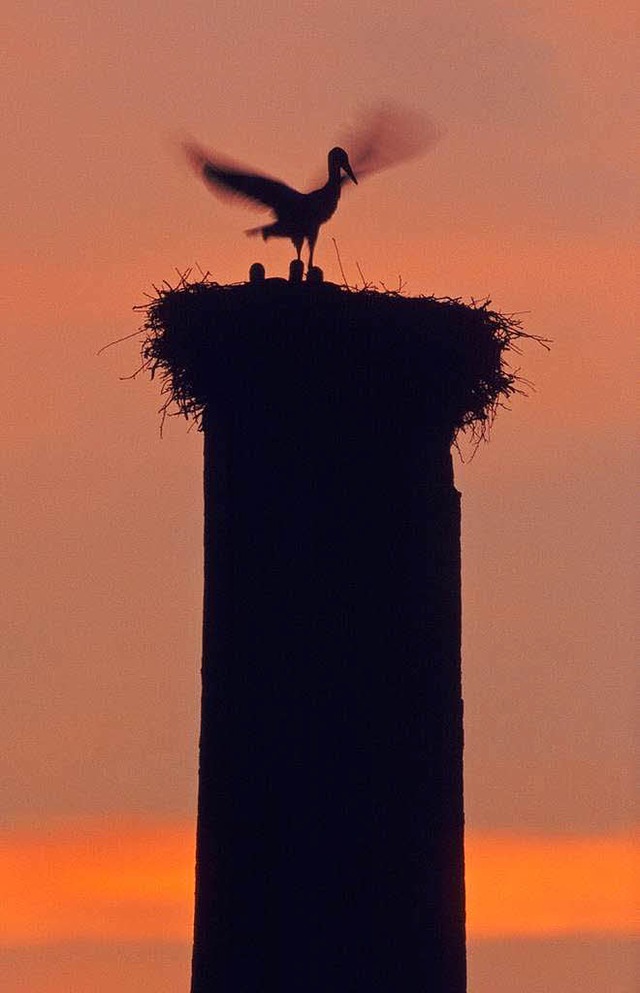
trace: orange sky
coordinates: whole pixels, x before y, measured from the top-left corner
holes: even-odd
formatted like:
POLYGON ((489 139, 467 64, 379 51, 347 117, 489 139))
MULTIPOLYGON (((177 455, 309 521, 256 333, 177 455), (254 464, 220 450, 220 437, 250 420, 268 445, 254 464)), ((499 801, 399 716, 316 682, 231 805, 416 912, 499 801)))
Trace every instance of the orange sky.
MULTIPOLYGON (((554 339, 551 353, 532 347, 516 360, 537 390, 499 415, 490 444, 455 471, 463 497, 464 668, 470 920, 476 935, 501 935, 489 973, 472 963, 471 993, 538 993, 541 974, 546 993, 632 993, 631 971, 615 971, 612 959, 626 960, 627 840, 637 820, 634 635, 636 432, 633 402, 637 292, 636 81, 638 14, 629 0, 421 2, 228 3, 60 3, 51 9, 32 0, 8 0, 3 78, 2 391, 4 596, 0 604, 4 683, 0 701, 0 754, 4 756, 0 859, 49 873, 51 846, 61 845, 78 871, 50 870, 46 900, 77 911, 100 944, 67 961, 62 988, 51 986, 53 945, 0 957, 2 993, 101 992, 105 948, 116 948, 117 922, 157 921, 184 935, 186 853, 195 804, 201 581, 201 437, 174 421, 159 440, 157 384, 119 381, 138 366, 136 341, 96 354, 103 344, 135 330, 140 317, 131 311, 151 286, 198 262, 222 282, 243 279, 257 257, 272 275, 287 271, 289 244, 246 240, 241 232, 264 216, 214 200, 175 153, 175 136, 184 134, 303 187, 362 105, 386 97, 426 111, 446 129, 433 153, 353 187, 318 242, 316 256, 328 279, 340 280, 330 237, 336 237, 347 276, 395 286, 400 274, 410 292, 492 299, 497 310, 522 313, 527 330, 554 339), (565 957, 541 950, 536 974, 518 950, 527 908, 541 934, 545 873, 557 880, 565 957), (527 885, 528 904, 506 915, 486 877, 496 869, 510 886, 527 885), (112 827, 138 823, 169 824, 141 863, 146 837, 112 827), (111 825, 92 855, 80 858, 87 821, 111 825), (111 876, 115 851, 139 866, 126 894, 123 875, 111 876), (601 894, 607 943, 593 929, 593 893, 601 894), (168 888, 162 914, 146 888, 151 877, 168 888), (594 866, 586 891, 576 873, 586 850, 594 866), (569 934, 581 935, 580 951, 569 957, 569 934)), ((184 956, 161 974, 135 945, 117 987, 174 991, 187 967, 184 956)), ((16 900, 10 926, 31 943, 38 908, 16 900)))

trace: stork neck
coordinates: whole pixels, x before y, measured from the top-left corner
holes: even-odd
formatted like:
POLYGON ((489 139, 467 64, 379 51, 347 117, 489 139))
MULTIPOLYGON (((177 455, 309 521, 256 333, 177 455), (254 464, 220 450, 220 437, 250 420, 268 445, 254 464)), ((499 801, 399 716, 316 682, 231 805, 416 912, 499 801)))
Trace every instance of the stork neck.
POLYGON ((337 162, 330 159, 328 165, 328 181, 327 185, 331 187, 335 186, 340 187, 341 183, 341 166, 337 162))

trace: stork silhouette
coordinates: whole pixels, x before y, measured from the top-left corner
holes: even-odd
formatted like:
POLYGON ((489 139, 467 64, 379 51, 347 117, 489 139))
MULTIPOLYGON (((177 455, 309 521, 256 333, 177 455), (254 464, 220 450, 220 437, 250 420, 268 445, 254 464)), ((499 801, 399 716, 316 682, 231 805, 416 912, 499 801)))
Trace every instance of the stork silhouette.
POLYGON ((220 194, 244 198, 271 209, 277 217, 273 223, 246 230, 247 235, 261 234, 264 241, 272 237, 289 237, 294 245, 299 261, 305 238, 308 242, 309 252, 308 268, 313 267, 313 254, 320 226, 334 214, 340 197, 343 171, 357 185, 357 180, 350 165, 347 153, 341 147, 335 147, 328 153, 328 179, 323 186, 309 193, 300 192, 282 182, 258 173, 247 172, 215 161, 196 144, 187 143, 185 150, 193 166, 211 188, 220 194))
POLYGON ((313 267, 313 257, 320 226, 332 217, 337 208, 343 183, 347 178, 357 185, 359 178, 422 153, 440 136, 440 130, 423 114, 390 104, 383 104, 364 112, 356 128, 352 130, 346 143, 352 149, 351 160, 344 148, 336 146, 328 153, 328 177, 324 185, 308 193, 300 192, 280 181, 249 170, 215 153, 210 153, 194 141, 183 142, 183 147, 191 166, 213 192, 224 198, 240 198, 272 211, 276 218, 272 223, 248 229, 245 233, 249 235, 261 234, 264 240, 274 237, 290 238, 300 261, 304 240, 308 243, 309 253, 308 268, 313 267))

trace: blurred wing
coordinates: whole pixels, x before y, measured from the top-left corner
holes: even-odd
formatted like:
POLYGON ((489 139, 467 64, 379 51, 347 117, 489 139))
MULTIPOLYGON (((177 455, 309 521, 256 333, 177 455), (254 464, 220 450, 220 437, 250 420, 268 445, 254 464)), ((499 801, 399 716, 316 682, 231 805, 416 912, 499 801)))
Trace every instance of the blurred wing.
POLYGON ((347 150, 352 168, 358 180, 371 174, 424 154, 434 146, 443 133, 433 120, 425 114, 390 103, 382 103, 364 110, 354 125, 344 136, 340 143, 347 150))
POLYGON ((223 198, 249 200, 260 206, 270 208, 277 213, 286 209, 297 200, 300 194, 285 184, 260 174, 250 172, 228 162, 224 162, 218 155, 214 157, 194 142, 185 142, 183 146, 188 160, 195 172, 205 181, 212 191, 223 198))

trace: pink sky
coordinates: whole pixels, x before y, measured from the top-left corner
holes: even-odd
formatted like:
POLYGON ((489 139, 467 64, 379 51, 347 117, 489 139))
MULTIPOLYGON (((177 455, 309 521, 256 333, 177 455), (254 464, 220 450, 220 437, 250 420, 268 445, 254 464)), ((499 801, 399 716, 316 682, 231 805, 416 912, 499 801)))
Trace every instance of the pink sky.
MULTIPOLYGON (((201 566, 201 438, 176 420, 159 439, 156 384, 118 381, 138 365, 135 340, 96 356, 103 344, 135 330, 140 317, 131 311, 151 286, 198 262, 222 283, 243 279, 256 258, 274 275, 285 273, 292 252, 287 242, 250 242, 241 231, 265 216, 216 201, 175 152, 175 137, 184 133, 298 186, 310 181, 360 106, 387 97, 430 113, 447 131, 432 154, 354 187, 320 237, 316 255, 328 279, 340 281, 330 237, 336 237, 348 277, 395 286, 401 274, 408 292, 492 299, 497 310, 522 313, 526 329, 555 340, 550 355, 532 345, 518 361, 537 391, 498 416, 490 443, 455 471, 463 497, 464 664, 466 720, 466 799, 469 831, 525 838, 584 837, 605 845, 637 824, 634 638, 634 379, 637 288, 636 85, 634 79, 638 17, 630 3, 488 2, 389 5, 361 2, 157 5, 63 2, 50 9, 25 0, 9 4, 4 116, 3 333, 4 552, 2 740, 2 830, 46 834, 59 817, 82 833, 87 816, 116 825, 127 818, 188 823, 195 806, 201 566)), ((543 975, 545 993, 631 993, 633 971, 627 937, 579 930, 553 947, 541 933, 527 956, 520 939, 498 934, 472 945, 470 993, 538 993, 543 975)), ((129 942, 118 962, 118 945, 107 932, 97 944, 36 946, 29 938, 0 956, 0 985, 5 993, 49 993, 108 988, 187 989, 188 955, 129 942)))

